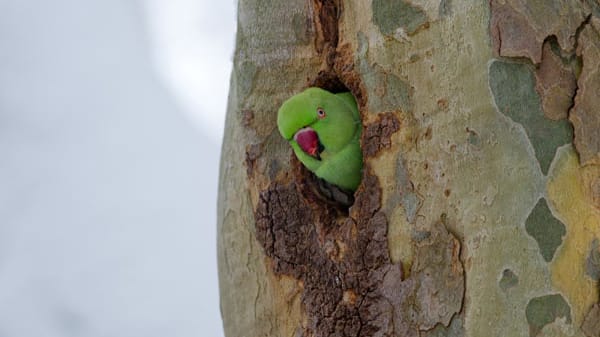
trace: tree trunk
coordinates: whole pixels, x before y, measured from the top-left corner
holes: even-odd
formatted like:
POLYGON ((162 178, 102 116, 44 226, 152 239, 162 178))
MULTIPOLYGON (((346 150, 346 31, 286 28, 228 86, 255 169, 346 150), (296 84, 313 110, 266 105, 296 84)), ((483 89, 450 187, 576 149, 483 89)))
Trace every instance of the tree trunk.
POLYGON ((600 309, 597 304, 600 263, 600 5, 597 0, 559 0, 545 1, 493 0, 489 1, 429 0, 412 3, 406 0, 239 0, 238 32, 222 156, 218 206, 218 251, 222 315, 226 336, 600 336, 600 309), (318 180, 299 163, 277 129, 276 116, 281 102, 311 85, 337 92, 350 90, 358 101, 362 119, 363 179, 350 208, 333 205, 320 192, 318 180))

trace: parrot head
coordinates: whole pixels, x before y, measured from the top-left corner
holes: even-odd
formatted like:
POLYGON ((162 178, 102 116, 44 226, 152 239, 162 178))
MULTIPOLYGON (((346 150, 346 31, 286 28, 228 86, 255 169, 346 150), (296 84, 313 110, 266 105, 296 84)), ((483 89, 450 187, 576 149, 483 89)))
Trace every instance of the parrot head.
POLYGON ((302 150, 309 155, 320 160, 324 151, 334 154, 345 147, 347 143, 351 141, 360 126, 356 120, 352 109, 345 100, 325 90, 313 87, 309 88, 287 100, 279 109, 277 123, 281 135, 290 142, 296 142, 302 150))

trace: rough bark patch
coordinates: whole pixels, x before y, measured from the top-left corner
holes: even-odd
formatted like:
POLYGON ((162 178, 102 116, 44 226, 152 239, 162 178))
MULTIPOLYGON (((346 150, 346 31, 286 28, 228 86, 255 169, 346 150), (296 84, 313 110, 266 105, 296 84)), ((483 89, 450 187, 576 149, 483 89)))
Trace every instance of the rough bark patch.
POLYGON ((380 211, 381 191, 377 178, 366 172, 349 216, 342 216, 332 208, 322 203, 300 184, 297 189, 294 183, 273 183, 261 193, 255 211, 257 239, 272 263, 273 272, 278 275, 289 275, 301 281, 303 288, 301 300, 307 318, 301 329, 303 336, 415 336, 419 329, 429 329, 440 323, 447 326, 454 315, 461 310, 464 287, 464 271, 459 257, 460 247, 457 239, 445 229, 442 224, 438 224, 417 243, 417 254, 408 279, 402 280, 402 265, 391 263, 387 245, 387 220, 384 213, 380 211))
POLYGON ((490 29, 493 47, 498 56, 511 57, 526 57, 531 59, 535 63, 541 62, 541 41, 538 41, 535 30, 530 25, 527 18, 508 4, 501 4, 494 0, 490 1, 491 11, 490 29))
POLYGON ((328 51, 329 47, 335 48, 338 43, 338 24, 339 14, 341 10, 339 0, 313 0, 313 5, 316 31, 315 42, 316 51, 320 53, 328 51))
POLYGON ((597 209, 600 210, 600 167, 597 168, 598 175, 589 182, 589 187, 592 201, 592 205, 597 209))
POLYGON ((596 237, 591 243, 590 251, 586 260, 586 274, 590 276, 593 280, 598 281, 600 280, 600 242, 596 237))
POLYGON ((361 79, 361 77, 354 65, 354 51, 351 44, 346 43, 338 46, 335 57, 333 70, 337 75, 345 84, 354 96, 361 111, 366 106, 366 99, 365 88, 361 79))
POLYGON ((369 214, 363 221, 356 221, 347 217, 338 218, 328 207, 300 194, 293 183, 284 185, 274 184, 260 194, 260 199, 256 211, 257 238, 272 261, 274 273, 289 275, 302 281, 304 288, 302 301, 307 317, 304 336, 328 336, 332 334, 343 336, 370 335, 365 333, 373 323, 366 317, 361 317, 361 306, 373 307, 377 299, 373 294, 383 276, 383 271, 390 263, 387 253, 386 238, 387 223, 384 216, 377 212, 379 194, 376 179, 371 176, 366 178, 371 187, 356 206, 360 213, 365 212, 369 214), (353 300, 347 300, 352 293, 353 300))
POLYGON ((338 24, 341 13, 343 9, 340 0, 313 0, 313 6, 315 25, 317 32, 315 41, 316 51, 323 57, 323 64, 318 74, 312 79, 308 81, 308 87, 319 87, 334 93, 345 92, 350 91, 353 95, 358 103, 359 109, 365 105, 365 101, 364 88, 359 76, 354 67, 354 53, 350 44, 340 44, 339 39, 338 24))
POLYGON ((586 316, 584 320, 581 328, 584 333, 587 337, 600 337, 600 304, 595 304, 590 310, 586 316))
POLYGON ((490 33, 494 49, 497 55, 507 57, 522 57, 529 58, 535 65, 542 61, 542 46, 545 39, 550 36, 555 35, 561 48, 568 52, 574 50, 576 30, 586 18, 589 12, 579 1, 559 1, 550 6, 544 1, 537 2, 514 0, 501 1, 497 0, 490 0, 491 15, 490 22, 490 33))
POLYGON ((573 123, 575 137, 574 144, 580 157, 580 163, 584 165, 592 163, 600 164, 600 138, 598 130, 600 130, 600 115, 599 111, 600 103, 600 19, 592 17, 589 24, 584 27, 579 36, 577 55, 582 58, 583 66, 578 82, 578 90, 575 99, 575 104, 570 112, 569 120, 573 123))
POLYGON ((348 91, 348 88, 336 73, 334 69, 336 61, 336 51, 339 41, 338 23, 342 8, 339 0, 313 0, 312 3, 314 25, 316 29, 315 40, 315 50, 323 58, 323 63, 322 68, 314 79, 310 80, 308 84, 309 87, 319 87, 334 93, 348 91))
POLYGON ((308 82, 308 87, 319 87, 334 93, 347 92, 351 92, 356 100, 360 111, 364 107, 366 102, 365 97, 365 91, 361 79, 354 66, 354 55, 350 44, 344 44, 339 46, 330 54, 326 56, 327 62, 315 77, 308 82))
POLYGON ((490 0, 490 33, 496 55, 508 57, 527 57, 535 64, 542 63, 536 73, 538 81, 536 88, 541 97, 543 110, 548 118, 555 119, 563 118, 565 107, 570 107, 573 94, 576 89, 575 103, 569 114, 569 119, 573 123, 575 136, 574 143, 579 154, 581 164, 600 163, 600 139, 597 135, 597 131, 600 127, 600 116, 597 112, 600 88, 600 19, 590 15, 598 13, 599 5, 593 1, 582 2, 578 1, 559 1, 550 6, 543 2, 537 2, 514 0, 490 0), (584 63, 576 88, 573 84, 573 73, 565 68, 556 57, 542 49, 544 41, 557 40, 561 49, 570 54, 576 48, 577 54, 584 63))
POLYGON ((246 146, 245 157, 245 164, 248 176, 253 176, 256 162, 257 159, 261 156, 262 152, 262 148, 261 144, 250 144, 246 146))
POLYGON ((420 330, 428 330, 434 327, 438 323, 448 326, 453 316, 461 310, 464 291, 463 267, 459 258, 460 250, 460 244, 457 238, 448 231, 442 223, 437 223, 431 230, 429 235, 423 240, 416 243, 417 248, 415 261, 411 269, 411 273, 416 281, 416 296, 421 309, 417 320, 420 330))
POLYGON ((245 127, 251 127, 254 120, 254 115, 255 117, 254 111, 250 109, 245 109, 241 111, 242 115, 242 125, 245 127))
POLYGON ((560 56, 556 54, 552 51, 551 42, 547 41, 543 46, 542 59, 540 66, 535 71, 536 84, 535 88, 541 99, 542 109, 546 117, 555 120, 567 118, 568 112, 573 103, 573 99, 577 88, 576 78, 574 72, 569 66, 564 64, 560 56))
POLYGON ((394 113, 389 112, 378 115, 377 121, 366 126, 363 132, 363 153, 365 158, 373 157, 377 155, 377 153, 383 149, 387 149, 391 147, 391 136, 400 129, 400 122, 394 113))

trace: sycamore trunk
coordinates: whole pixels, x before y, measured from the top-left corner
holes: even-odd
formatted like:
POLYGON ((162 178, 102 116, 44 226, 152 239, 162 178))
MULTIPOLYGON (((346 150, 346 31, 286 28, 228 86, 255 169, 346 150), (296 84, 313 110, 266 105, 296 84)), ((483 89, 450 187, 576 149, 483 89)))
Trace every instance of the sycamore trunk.
POLYGON ((218 207, 218 248, 221 306, 226 336, 600 336, 600 313, 598 287, 600 271, 600 4, 595 0, 572 1, 468 0, 239 0, 238 31, 221 164, 218 207), (350 91, 358 101, 362 122, 363 177, 350 208, 329 202, 317 179, 296 160, 287 142, 277 133, 276 114, 282 102, 310 85, 336 92, 350 91))

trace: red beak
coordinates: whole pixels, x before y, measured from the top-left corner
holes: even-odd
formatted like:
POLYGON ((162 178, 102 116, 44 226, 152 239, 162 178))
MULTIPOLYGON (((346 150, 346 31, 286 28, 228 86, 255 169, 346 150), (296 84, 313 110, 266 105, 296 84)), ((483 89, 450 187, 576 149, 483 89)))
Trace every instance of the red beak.
POLYGON ((302 150, 310 155, 314 157, 318 157, 319 153, 318 154, 319 146, 319 139, 317 134, 312 128, 308 127, 299 130, 294 136, 294 138, 302 150))

